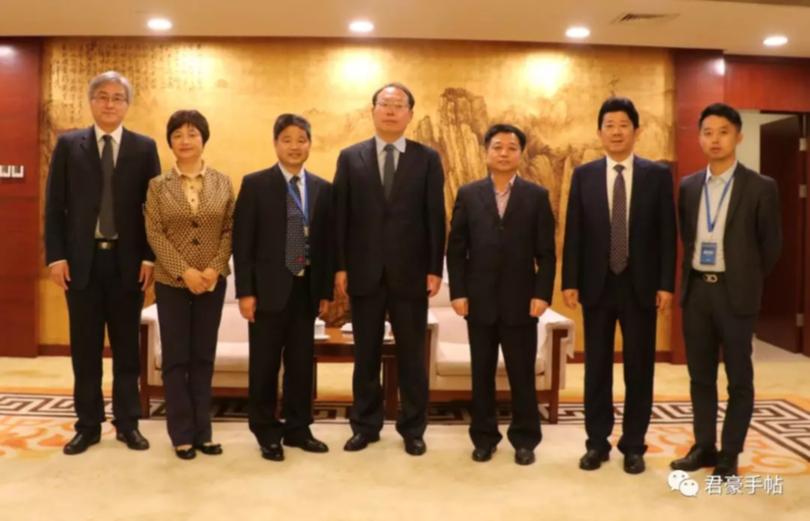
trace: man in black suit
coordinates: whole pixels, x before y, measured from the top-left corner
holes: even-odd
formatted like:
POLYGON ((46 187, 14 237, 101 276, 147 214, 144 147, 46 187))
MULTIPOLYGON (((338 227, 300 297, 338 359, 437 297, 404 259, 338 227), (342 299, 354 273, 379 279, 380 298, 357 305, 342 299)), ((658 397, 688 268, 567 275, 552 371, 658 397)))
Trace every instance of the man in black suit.
POLYGON ((604 102, 598 114, 598 134, 608 157, 579 166, 574 170, 569 196, 563 256, 562 286, 565 303, 573 310, 580 301, 583 307, 585 338, 585 379, 586 453, 578 463, 582 470, 595 470, 608 460, 611 446, 608 440, 614 424, 612 385, 615 327, 618 320, 623 338, 625 397, 622 435, 617 447, 624 455, 624 471, 635 475, 644 471, 645 436, 650 421, 653 393, 657 308, 662 311, 670 305, 673 291, 676 250, 676 230, 672 180, 668 167, 633 155, 633 147, 639 132, 639 114, 630 99, 613 97, 604 102))
POLYGON ((513 125, 499 124, 490 127, 484 137, 489 175, 484 179, 467 184, 459 189, 454 207, 447 253, 451 303, 457 314, 466 317, 471 351, 473 400, 470 433, 475 448, 471 456, 475 462, 489 461, 502 437, 497 426, 495 376, 500 345, 503 351, 512 398, 512 420, 507 437, 516 449, 515 462, 525 466, 534 462, 534 449, 542 439, 536 393, 537 318, 545 312, 551 301, 556 265, 554 238, 554 221, 547 190, 518 176, 517 172, 526 143, 526 135, 513 125))
POLYGON ((760 307, 764 279, 774 266, 781 252, 782 237, 777 186, 773 179, 761 175, 740 164, 736 158, 736 145, 742 141, 740 113, 728 105, 717 103, 704 108, 699 121, 699 143, 709 162, 706 169, 684 178, 680 183, 679 216, 683 248, 681 305, 683 309, 683 328, 690 382, 695 443, 686 456, 671 463, 673 469, 690 471, 715 466, 714 473, 724 479, 737 473, 738 454, 742 452, 753 409, 754 398, 752 356, 753 330, 760 307), (729 399, 722 431, 722 451, 718 454, 716 447, 716 428, 718 401, 717 384, 718 362, 721 344, 728 382, 729 399))
POLYGON ((76 434, 63 449, 64 454, 79 454, 100 440, 101 424, 105 419, 102 389, 102 354, 106 324, 113 355, 113 415, 118 439, 134 450, 146 450, 150 445, 137 429, 140 413, 138 387, 139 367, 139 326, 144 290, 151 283, 154 257, 146 239, 143 211, 149 180, 161 172, 155 143, 152 139, 123 128, 122 123, 132 100, 132 89, 128 80, 114 70, 94 77, 89 86, 90 107, 95 123, 92 127, 63 134, 58 140, 52 156, 46 191, 45 222, 45 250, 51 280, 66 292, 70 325, 71 356, 74 375, 74 404, 78 419, 75 425, 76 434))
POLYGON ((328 447, 313 436, 309 426, 313 423, 312 405, 314 341, 314 322, 317 315, 325 313, 333 291, 333 274, 330 256, 332 185, 304 168, 311 146, 311 126, 305 118, 293 114, 282 114, 276 120, 273 132, 278 163, 270 168, 245 176, 235 205, 233 239, 236 291, 242 316, 249 321, 249 425, 259 444, 263 458, 280 462, 285 458, 281 443, 315 453, 327 453, 328 447), (285 423, 280 422, 276 415, 279 370, 283 358, 284 365, 283 392, 285 423))
POLYGON ((354 401, 350 416, 353 434, 343 448, 348 451, 357 451, 378 440, 383 424, 383 403, 380 382, 381 351, 386 313, 390 316, 397 347, 397 366, 402 409, 397 421, 397 429, 404 439, 406 453, 419 456, 427 450, 424 439, 428 398, 425 345, 428 297, 437 294, 442 275, 445 238, 445 220, 442 165, 437 151, 403 137, 405 130, 413 116, 414 97, 405 85, 394 83, 380 88, 373 94, 371 111, 376 133, 375 137, 342 150, 338 158, 334 186, 335 193, 337 270, 335 284, 337 293, 350 295, 355 351, 353 386, 354 401))

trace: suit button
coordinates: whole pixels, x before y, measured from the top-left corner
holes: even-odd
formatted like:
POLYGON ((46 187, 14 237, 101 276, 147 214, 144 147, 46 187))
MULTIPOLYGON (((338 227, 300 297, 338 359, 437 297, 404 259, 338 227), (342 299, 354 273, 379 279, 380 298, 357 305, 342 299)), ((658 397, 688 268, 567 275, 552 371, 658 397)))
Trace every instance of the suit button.
POLYGON ((193 228, 197 228, 199 227, 199 223, 197 221, 193 221, 192 220, 191 225, 193 228))
POLYGON ((199 245, 199 242, 197 238, 194 238, 191 242, 192 245, 197 246, 199 245))

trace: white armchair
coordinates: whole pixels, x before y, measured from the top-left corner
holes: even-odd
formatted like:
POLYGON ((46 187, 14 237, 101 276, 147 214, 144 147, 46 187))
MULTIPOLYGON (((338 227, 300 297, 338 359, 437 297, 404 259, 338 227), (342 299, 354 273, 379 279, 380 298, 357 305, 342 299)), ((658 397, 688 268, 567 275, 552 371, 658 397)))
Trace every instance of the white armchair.
MULTIPOLYGON (((445 278, 438 295, 429 301, 429 310, 432 331, 429 358, 429 386, 432 401, 459 399, 469 399, 471 390, 471 363, 466 321, 455 313, 450 304, 449 286, 445 278)), ((574 322, 549 308, 540 318, 538 324, 538 351, 536 365, 536 383, 538 400, 548 406, 548 418, 551 423, 556 423, 558 418, 559 390, 565 388, 565 377, 566 359, 574 356, 574 322)), ((501 352, 496 373, 496 388, 499 399, 506 399, 510 393, 504 361, 501 352)))
MULTIPOLYGON (((215 394, 219 396, 246 396, 248 384, 248 361, 249 357, 248 328, 246 320, 241 317, 235 293, 235 285, 233 271, 227 278, 227 287, 219 331, 212 386, 215 394)), ((151 396, 163 396, 163 385, 161 372, 162 364, 162 355, 156 303, 144 308, 141 317, 141 386, 140 393, 142 413, 143 417, 150 417, 149 400, 151 396)))

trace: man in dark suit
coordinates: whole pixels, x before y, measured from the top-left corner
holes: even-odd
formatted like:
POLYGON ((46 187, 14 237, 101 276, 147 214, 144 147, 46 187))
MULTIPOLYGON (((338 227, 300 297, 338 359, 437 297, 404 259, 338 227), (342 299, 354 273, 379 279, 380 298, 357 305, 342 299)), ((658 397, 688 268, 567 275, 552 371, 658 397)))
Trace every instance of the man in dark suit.
POLYGON ((615 327, 618 320, 623 336, 624 379, 626 391, 622 435, 617 447, 624 455, 624 471, 635 475, 644 471, 645 436, 651 417, 657 312, 670 306, 673 291, 676 250, 676 230, 672 178, 667 167, 633 155, 633 147, 639 132, 639 114, 629 99, 613 97, 604 102, 598 114, 598 134, 608 157, 579 166, 574 170, 569 196, 563 256, 562 285, 565 302, 573 310, 580 301, 583 307, 585 340, 585 409, 587 438, 586 451, 579 464, 582 470, 595 470, 608 460, 611 446, 608 440, 614 424, 612 385, 615 327))
POLYGON ((458 315, 466 317, 471 351, 473 400, 470 433, 475 448, 472 454, 473 461, 481 462, 490 460, 501 438, 497 425, 495 376, 500 345, 503 351, 512 399, 512 420, 507 436, 516 450, 515 461, 525 466, 534 462, 534 449, 542 439, 536 393, 537 318, 545 312, 551 301, 556 265, 554 238, 554 221, 547 190, 518 176, 517 172, 526 143, 526 135, 513 125, 498 124, 489 128, 484 137, 489 175, 484 179, 467 184, 459 189, 455 203, 448 242, 447 260, 450 279, 451 304, 458 315))
POLYGON ((402 409, 397 421, 397 429, 404 439, 406 453, 420 456, 426 449, 424 438, 428 397, 425 345, 428 297, 437 294, 442 275, 445 237, 445 220, 442 165, 437 151, 403 137, 405 130, 413 116, 414 98, 406 86, 397 83, 385 85, 373 94, 371 111, 376 133, 375 137, 342 150, 338 158, 334 186, 335 193, 337 270, 335 284, 337 292, 350 295, 355 351, 353 386, 354 401, 350 416, 353 435, 343 447, 348 451, 357 451, 378 440, 383 424, 383 405, 380 378, 381 351, 386 313, 390 318, 397 347, 397 366, 402 409))
POLYGON ((276 120, 273 132, 278 163, 270 168, 245 176, 235 207, 233 233, 233 245, 236 291, 242 316, 249 321, 249 425, 259 444, 263 458, 280 462, 285 458, 281 443, 315 453, 327 453, 328 447, 313 436, 309 426, 313 423, 312 405, 314 341, 314 322, 317 315, 325 313, 333 291, 333 273, 330 255, 332 184, 304 169, 311 145, 311 126, 305 118, 292 114, 282 114, 276 120), (283 358, 284 365, 283 392, 285 423, 280 422, 276 415, 279 370, 283 358))
POLYGON ((693 471, 703 467, 715 467, 714 474, 726 478, 737 473, 738 454, 742 452, 753 410, 754 390, 753 386, 752 343, 753 330, 760 307, 764 278, 774 266, 781 252, 782 237, 777 186, 773 179, 761 175, 740 164, 736 158, 736 145, 742 141, 740 113, 728 105, 717 103, 704 108, 699 121, 699 143, 709 162, 707 169, 684 178, 680 183, 679 214, 683 251, 681 304, 683 309, 683 328, 690 382, 695 443, 686 456, 671 463, 673 469, 693 471), (716 447, 716 428, 718 401, 717 384, 718 362, 721 344, 728 382, 729 399, 722 431, 722 450, 718 453, 716 447))
POLYGON ((105 419, 101 380, 105 325, 109 335, 113 358, 113 415, 118 439, 134 450, 146 450, 150 445, 137 429, 140 413, 138 387, 139 367, 139 326, 144 290, 151 283, 154 257, 146 239, 143 211, 149 180, 161 172, 155 141, 123 128, 122 123, 132 99, 132 89, 128 80, 113 70, 95 77, 89 84, 90 107, 95 122, 94 126, 60 135, 52 156, 46 190, 45 229, 46 260, 52 281, 66 292, 70 324, 71 357, 74 375, 74 404, 78 419, 75 425, 76 434, 62 451, 69 455, 81 453, 100 440, 101 424, 105 419))

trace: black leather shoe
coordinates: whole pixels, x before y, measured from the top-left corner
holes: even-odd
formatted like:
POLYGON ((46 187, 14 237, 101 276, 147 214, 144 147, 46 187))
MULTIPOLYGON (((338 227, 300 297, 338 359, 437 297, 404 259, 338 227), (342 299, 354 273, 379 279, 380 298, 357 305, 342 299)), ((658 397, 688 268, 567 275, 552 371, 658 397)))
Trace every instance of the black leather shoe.
POLYGON ((723 453, 721 450, 717 457, 717 464, 712 474, 721 477, 723 481, 727 481, 730 476, 738 476, 738 456, 734 454, 723 453))
POLYGON ((261 453, 263 458, 273 461, 279 461, 279 462, 284 460, 284 452, 282 446, 278 443, 273 443, 266 446, 260 445, 261 453))
POLYGON ((426 444, 423 438, 419 437, 420 438, 408 438, 404 439, 404 444, 405 452, 413 456, 419 456, 424 455, 427 449, 426 444))
POLYGON ((201 452, 206 455, 219 455, 223 454, 223 450, 221 444, 216 444, 210 443, 208 444, 201 444, 195 445, 195 448, 201 452))
POLYGON ((472 453, 472 457, 473 461, 480 462, 485 462, 490 460, 497 449, 496 446, 483 446, 479 447, 476 447, 472 453))
POLYGON ((529 465, 535 462, 535 455, 533 450, 528 448, 518 448, 515 453, 515 462, 519 465, 529 465))
POLYGON ((285 446, 296 447, 308 452, 315 453, 324 453, 328 452, 328 446, 323 442, 312 437, 299 441, 290 441, 285 438, 283 443, 285 446))
POLYGON ((99 443, 100 439, 100 433, 90 434, 79 432, 63 447, 63 453, 67 455, 76 455, 85 452, 89 446, 99 443))
POLYGON ((581 458, 579 462, 579 468, 588 471, 599 469, 602 463, 609 460, 609 452, 602 453, 594 449, 588 449, 584 455, 581 458))
POLYGON ((354 452, 365 449, 369 443, 373 443, 379 441, 379 435, 368 435, 361 433, 356 433, 344 444, 344 451, 354 452))
POLYGON ((670 468, 674 470, 695 471, 704 467, 712 467, 717 465, 718 455, 717 450, 713 447, 709 448, 701 446, 695 445, 690 448, 688 453, 685 457, 675 460, 670 463, 670 468))
POLYGON ((183 449, 175 448, 175 453, 178 458, 184 460, 190 460, 196 458, 196 452, 194 446, 187 449, 183 449))
POLYGON ((129 449, 141 451, 149 449, 150 446, 148 440, 140 433, 138 429, 134 429, 126 432, 118 431, 116 435, 117 440, 125 443, 129 449))
POLYGON ((629 453, 624 456, 624 460, 623 467, 625 472, 629 474, 639 474, 645 471, 646 467, 644 459, 642 454, 634 453, 629 453))

